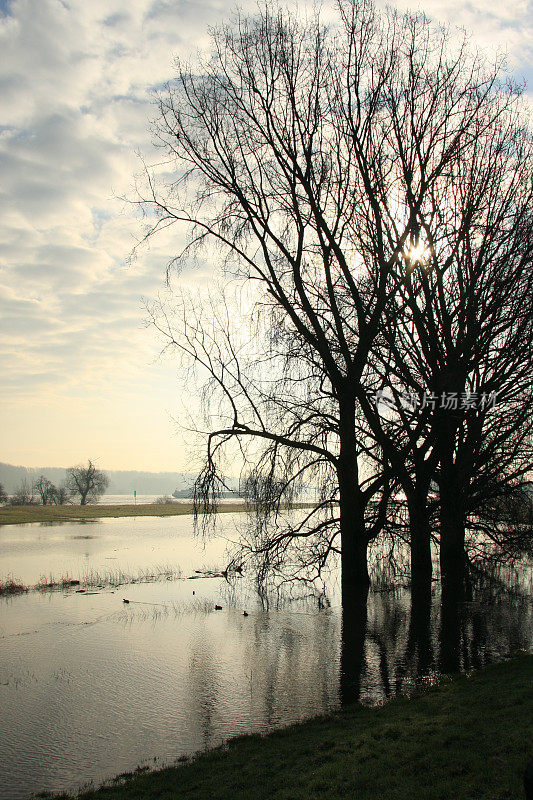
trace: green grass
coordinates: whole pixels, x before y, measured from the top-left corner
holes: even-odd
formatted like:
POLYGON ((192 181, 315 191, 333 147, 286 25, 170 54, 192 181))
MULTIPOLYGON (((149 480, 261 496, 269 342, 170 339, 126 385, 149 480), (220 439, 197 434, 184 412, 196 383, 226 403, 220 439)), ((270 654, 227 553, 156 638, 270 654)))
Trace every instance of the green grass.
MULTIPOLYGON (((33 505, 21 506, 5 506, 0 509, 0 525, 36 522, 72 521, 113 517, 165 516, 188 515, 193 513, 193 503, 155 504, 123 505, 90 505, 82 506, 78 505, 52 506, 33 505)), ((245 511, 244 503, 220 503, 218 513, 232 513, 245 511)), ((306 503, 298 503, 291 507, 297 508, 310 506, 306 503)))
POLYGON ((533 678, 533 655, 523 655, 469 676, 448 680, 409 699, 403 696, 378 709, 356 707, 264 736, 244 737, 231 741, 227 747, 204 754, 191 761, 155 772, 139 771, 106 786, 78 795, 85 800, 210 800, 319 800, 468 800, 523 800, 522 775, 527 758, 532 756, 533 678))

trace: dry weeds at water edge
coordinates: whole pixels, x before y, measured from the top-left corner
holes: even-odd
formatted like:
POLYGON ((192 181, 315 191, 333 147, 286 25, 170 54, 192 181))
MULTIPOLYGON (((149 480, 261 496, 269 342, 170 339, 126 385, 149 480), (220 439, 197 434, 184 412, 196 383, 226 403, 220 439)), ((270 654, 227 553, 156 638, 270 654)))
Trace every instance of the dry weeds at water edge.
POLYGON ((0 578, 0 596, 9 596, 28 592, 30 588, 22 584, 22 582, 10 575, 0 578))
POLYGON ((180 567, 165 564, 161 564, 147 569, 140 569, 135 573, 130 573, 119 569, 100 572, 96 570, 91 570, 82 575, 79 579, 66 574, 57 577, 52 574, 46 576, 42 575, 37 584, 33 586, 25 585, 19 580, 10 575, 4 578, 0 578, 0 596, 6 596, 23 593, 32 590, 41 591, 66 590, 70 589, 80 592, 108 588, 115 588, 126 584, 149 583, 164 580, 177 580, 183 577, 180 567))

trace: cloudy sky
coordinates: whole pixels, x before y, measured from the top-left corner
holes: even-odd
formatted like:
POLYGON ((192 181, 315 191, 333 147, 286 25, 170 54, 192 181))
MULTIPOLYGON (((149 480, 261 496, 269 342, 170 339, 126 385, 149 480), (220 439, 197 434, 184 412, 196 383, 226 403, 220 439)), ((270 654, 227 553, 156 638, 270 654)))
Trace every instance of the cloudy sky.
MULTIPOLYGON (((0 399, 0 461, 31 466, 64 466, 90 458, 107 469, 183 470, 192 466, 187 457, 186 438, 177 425, 192 402, 171 359, 158 359, 158 343, 144 324, 143 298, 153 298, 163 289, 166 261, 179 244, 176 239, 159 240, 130 264, 128 257, 142 227, 131 208, 118 198, 131 194, 134 174, 139 171, 138 151, 152 158, 149 121, 155 114, 152 104, 153 91, 173 75, 173 58, 207 46, 207 27, 226 19, 235 4, 227 0, 0 0, 0 365, 2 388, 0 399)), ((422 6, 398 0, 399 8, 421 8, 434 18, 466 27, 480 47, 507 51, 512 69, 533 88, 533 2, 494 3, 483 0, 432 0, 422 6)), ((206 277, 191 269, 180 280, 194 284, 206 277)))

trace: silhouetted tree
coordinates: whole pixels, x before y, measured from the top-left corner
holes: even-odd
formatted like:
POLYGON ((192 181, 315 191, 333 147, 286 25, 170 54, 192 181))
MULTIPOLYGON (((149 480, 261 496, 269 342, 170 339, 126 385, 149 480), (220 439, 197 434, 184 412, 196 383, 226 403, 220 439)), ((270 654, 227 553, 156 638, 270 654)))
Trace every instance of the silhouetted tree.
MULTIPOLYGON (((417 212, 417 232, 413 244, 418 258, 406 260, 401 287, 394 297, 394 313, 388 314, 382 364, 388 369, 388 387, 399 409, 388 419, 388 440, 407 437, 411 443, 411 461, 407 463, 408 477, 428 493, 431 479, 439 485, 440 561, 443 580, 451 579, 458 589, 465 579, 465 529, 481 517, 491 500, 513 490, 533 465, 533 396, 531 374, 533 359, 533 289, 532 138, 518 102, 519 92, 503 90, 493 75, 482 88, 484 100, 477 114, 471 138, 453 158, 445 175, 417 212), (402 407, 402 397, 414 393, 422 400, 418 408, 402 407)), ((405 181, 424 181, 424 171, 404 163, 405 181)), ((409 500, 409 480, 405 489, 409 500)))
MULTIPOLYGON (((213 425, 207 437, 207 461, 196 490, 202 509, 212 511, 226 453, 234 446, 246 461, 253 497, 269 516, 299 483, 321 484, 322 500, 299 525, 268 535, 263 525, 252 548, 276 561, 293 542, 308 542, 314 563, 322 564, 331 551, 341 551, 343 593, 368 584, 367 548, 383 527, 396 480, 403 475, 411 495, 410 512, 424 515, 435 461, 444 462, 444 445, 423 475, 422 468, 437 436, 418 452, 416 431, 394 438, 380 420, 370 395, 381 386, 382 374, 374 365, 395 355, 384 322, 399 311, 416 331, 418 303, 428 305, 425 282, 417 277, 421 231, 436 257, 443 237, 465 224, 449 185, 469 192, 465 164, 476 164, 476 141, 487 139, 513 97, 463 42, 457 46, 423 17, 376 11, 372 3, 340 2, 338 20, 327 28, 317 19, 304 22, 269 4, 255 18, 241 18, 213 34, 212 57, 190 69, 180 67, 177 78, 160 96, 156 137, 165 154, 163 175, 147 172, 151 194, 143 200, 158 217, 148 236, 177 222, 190 225, 190 243, 169 267, 183 261, 208 242, 221 251, 228 272, 257 289, 252 314, 257 324, 251 337, 237 331, 225 307, 197 309, 188 297, 180 299, 173 319, 162 309, 152 311, 154 322, 182 354, 208 376, 213 425)), ((412 539, 416 568, 431 574, 428 526, 411 518, 422 534, 412 539)), ((435 269, 430 292, 440 292, 439 269, 435 269)), ((476 193, 482 183, 472 171, 476 193)))
POLYGON ((66 486, 72 497, 78 495, 80 499, 80 504, 84 506, 88 502, 98 502, 99 499, 105 492, 109 483, 108 476, 102 471, 97 469, 89 459, 87 466, 81 465, 74 466, 67 469, 66 486))

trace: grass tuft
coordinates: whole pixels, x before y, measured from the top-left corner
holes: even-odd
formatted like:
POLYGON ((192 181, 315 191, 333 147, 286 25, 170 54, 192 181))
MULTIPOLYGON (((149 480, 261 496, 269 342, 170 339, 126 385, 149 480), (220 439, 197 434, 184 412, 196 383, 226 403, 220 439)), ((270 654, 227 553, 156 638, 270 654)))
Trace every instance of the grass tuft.
POLYGON ((146 569, 140 569, 135 573, 126 572, 120 569, 101 571, 93 570, 86 572, 78 580, 67 574, 57 577, 52 574, 46 576, 42 574, 35 586, 28 586, 16 581, 10 576, 0 580, 0 596, 14 595, 32 590, 43 592, 48 591, 74 589, 78 592, 93 589, 115 588, 123 585, 141 583, 150 583, 165 580, 178 580, 182 578, 182 572, 180 567, 162 564, 146 569))
POLYGON ((24 586, 20 581, 15 579, 12 575, 9 575, 4 578, 0 578, 0 596, 9 596, 24 593, 28 591, 28 587, 24 586))

